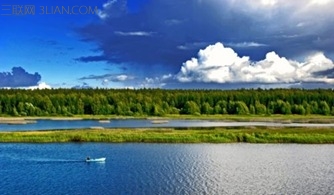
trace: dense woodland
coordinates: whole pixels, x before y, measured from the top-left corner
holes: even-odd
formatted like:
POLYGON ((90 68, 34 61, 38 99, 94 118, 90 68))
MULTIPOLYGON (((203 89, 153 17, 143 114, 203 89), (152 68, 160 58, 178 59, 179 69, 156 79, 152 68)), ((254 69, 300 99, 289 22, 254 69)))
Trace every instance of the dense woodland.
POLYGON ((304 89, 272 89, 268 90, 256 89, 247 90, 243 89, 239 90, 173 90, 151 89, 127 90, 129 89, 62 89, 32 90, 10 89, 0 89, 0 116, 57 116, 88 115, 112 115, 135 116, 163 116, 172 114, 193 115, 229 114, 234 115, 246 115, 250 114, 255 115, 287 114, 308 115, 312 114, 329 115, 334 115, 334 91, 330 89, 302 90, 304 89))

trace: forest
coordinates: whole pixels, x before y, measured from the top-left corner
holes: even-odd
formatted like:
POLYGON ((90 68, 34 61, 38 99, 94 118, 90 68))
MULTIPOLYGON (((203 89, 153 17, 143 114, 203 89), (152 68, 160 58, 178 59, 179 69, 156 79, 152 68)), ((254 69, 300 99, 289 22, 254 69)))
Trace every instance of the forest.
POLYGON ((332 89, 315 89, 311 90, 301 89, 250 89, 228 90, 175 90, 153 89, 95 89, 51 89, 35 90, 13 89, 0 89, 0 116, 63 116, 86 115, 108 115, 131 116, 156 116, 179 115, 221 115, 225 114, 234 115, 272 115, 277 114, 288 115, 292 114, 299 115, 334 115, 334 93, 332 89))

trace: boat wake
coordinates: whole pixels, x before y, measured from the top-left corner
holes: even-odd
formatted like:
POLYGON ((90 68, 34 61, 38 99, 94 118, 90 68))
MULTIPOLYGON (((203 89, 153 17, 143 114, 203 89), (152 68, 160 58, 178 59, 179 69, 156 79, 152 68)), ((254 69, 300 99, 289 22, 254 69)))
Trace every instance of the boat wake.
POLYGON ((85 162, 85 160, 68 159, 52 159, 36 158, 31 158, 33 159, 29 159, 27 160, 31 162, 44 163, 72 163, 85 162))

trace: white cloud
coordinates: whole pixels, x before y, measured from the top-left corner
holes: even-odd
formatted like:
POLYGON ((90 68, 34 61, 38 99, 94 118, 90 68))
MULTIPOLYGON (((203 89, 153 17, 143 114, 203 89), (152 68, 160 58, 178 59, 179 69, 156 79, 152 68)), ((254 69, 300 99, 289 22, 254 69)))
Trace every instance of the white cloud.
POLYGON ((97 14, 100 19, 104 20, 111 17, 118 17, 123 15, 127 13, 127 5, 126 7, 127 1, 125 0, 108 0, 107 2, 102 5, 103 9, 99 10, 98 10, 97 14))
POLYGON ((242 5, 247 5, 254 8, 264 7, 268 9, 268 8, 276 6, 276 8, 283 7, 295 7, 302 8, 306 6, 315 5, 326 5, 333 2, 333 0, 292 0, 294 1, 288 0, 227 0, 231 3, 235 5, 240 5, 239 3, 243 2, 246 3, 242 5))
POLYGON ((117 75, 116 78, 116 80, 120 81, 124 81, 130 78, 129 77, 128 75, 117 75))
POLYGON ((121 36, 150 36, 154 33, 152 32, 139 31, 129 32, 115 31, 114 34, 121 36))
POLYGON ((203 47, 209 44, 208 42, 192 42, 190 43, 186 43, 182 45, 177 46, 177 49, 182 50, 189 50, 198 49, 203 47))
POLYGON ((105 75, 104 79, 103 77, 102 85, 106 86, 107 85, 111 82, 123 82, 125 81, 134 79, 134 77, 127 75, 121 74, 119 75, 105 75))
POLYGON ((243 12, 257 17, 260 21, 269 19, 270 20, 274 18, 276 19, 275 22, 289 23, 295 21, 302 19, 309 21, 319 21, 319 14, 326 18, 332 16, 332 8, 334 4, 334 0, 235 0, 217 1, 215 2, 219 2, 222 4, 230 4, 232 7, 232 9, 239 10, 243 12), (279 21, 283 18, 289 19, 287 20, 279 21))
POLYGON ((106 9, 112 6, 113 4, 117 2, 117 0, 109 0, 109 1, 103 4, 103 8, 106 9))
POLYGON ((39 82, 37 86, 33 86, 26 88, 29 89, 33 90, 38 89, 51 89, 51 86, 49 85, 44 82, 40 82, 40 84, 39 82))
POLYGON ((267 53, 265 59, 257 62, 251 62, 247 56, 241 57, 232 49, 224 46, 221 42, 214 45, 210 45, 203 50, 199 50, 198 57, 184 62, 179 72, 176 77, 180 82, 204 82, 227 83, 237 83, 241 82, 250 83, 286 83, 309 82, 319 82, 334 83, 334 79, 319 75, 315 76, 317 72, 333 69, 334 65, 332 61, 325 57, 323 53, 317 53, 309 57, 302 63, 281 57, 274 52, 267 53))
POLYGON ((108 13, 104 10, 106 10, 111 8, 113 4, 117 2, 117 0, 109 0, 109 1, 103 4, 103 10, 98 10, 97 14, 101 19, 105 19, 109 17, 108 13))
POLYGON ((138 86, 141 88, 160 88, 166 85, 166 82, 175 78, 174 77, 172 74, 167 74, 165 75, 164 75, 160 77, 150 78, 146 77, 143 82, 138 86))
POLYGON ((172 78, 174 76, 171 74, 166 74, 168 75, 163 75, 161 78, 162 81, 172 78))
POLYGON ((261 3, 266 6, 275 6, 273 5, 277 4, 277 0, 261 0, 261 3))
POLYGON ((107 79, 103 79, 102 83, 101 84, 105 86, 109 84, 109 80, 107 79))
POLYGON ((268 45, 260 43, 254 42, 242 42, 240 43, 227 43, 226 45, 233 47, 243 48, 256 47, 263 47, 268 45))
POLYGON ((333 1, 331 0, 313 0, 309 3, 317 5, 325 5, 333 1))

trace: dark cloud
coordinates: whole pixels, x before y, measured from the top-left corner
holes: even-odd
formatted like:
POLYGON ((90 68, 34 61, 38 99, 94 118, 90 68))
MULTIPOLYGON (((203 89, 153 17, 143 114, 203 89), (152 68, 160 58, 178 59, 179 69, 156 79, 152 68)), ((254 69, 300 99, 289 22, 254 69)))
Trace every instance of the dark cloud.
MULTIPOLYGON (((112 63, 130 63, 128 69, 138 72, 143 69, 145 74, 151 74, 154 72, 175 72, 185 60, 193 56, 200 48, 204 47, 203 42, 209 44, 228 37, 231 37, 231 33, 240 32, 237 25, 226 21, 233 18, 232 14, 226 18, 218 17, 223 10, 219 12, 211 12, 208 4, 198 4, 197 1, 166 1, 158 0, 156 1, 151 1, 138 12, 134 14, 118 14, 105 18, 104 21, 98 24, 90 24, 78 30, 85 40, 93 41, 99 45, 99 48, 108 61, 112 63), (224 19, 226 25, 222 25, 221 19, 224 19)), ((97 60, 89 56, 78 58, 86 62, 97 60)), ((245 25, 249 22, 241 16, 238 16, 238 20, 242 20, 245 25)))
POLYGON ((98 55, 100 56, 90 56, 80 57, 75 59, 76 61, 85 62, 95 62, 104 61, 108 61, 108 57, 107 59, 106 56, 98 55))
POLYGON ((330 70, 321 71, 314 73, 314 76, 322 77, 320 76, 324 77, 324 76, 328 78, 334 78, 334 69, 328 69, 330 70))
POLYGON ((31 74, 27 72, 21 67, 13 67, 12 70, 12 72, 1 72, 0 75, 0 87, 23 87, 36 86, 41 79, 41 75, 38 73, 31 74))
POLYGON ((133 12, 127 0, 114 0, 105 4, 99 15, 102 19, 97 23, 92 23, 81 28, 77 29, 82 41, 93 42, 99 45, 97 49, 103 55, 91 56, 83 56, 75 59, 84 62, 106 61, 111 64, 120 64, 130 74, 144 78, 158 76, 169 73, 176 74, 184 62, 196 56, 198 51, 213 43, 221 42, 231 46, 240 56, 250 56, 251 61, 263 59, 267 52, 274 51, 281 56, 292 59, 307 55, 315 50, 333 54, 334 50, 332 33, 334 29, 331 24, 334 20, 329 8, 332 2, 325 6, 311 2, 306 4, 304 0, 288 1, 275 1, 271 4, 250 0, 189 0, 177 1, 155 0, 146 1, 140 8, 133 12), (322 18, 316 17, 318 14, 322 18))

